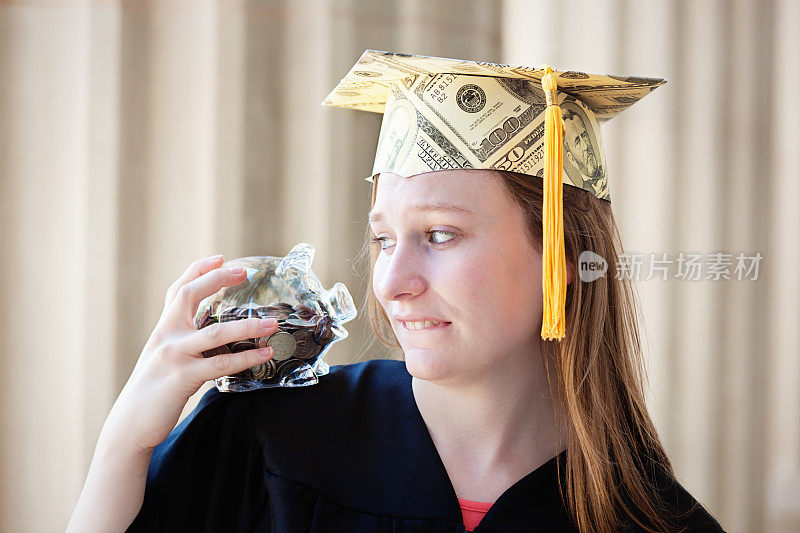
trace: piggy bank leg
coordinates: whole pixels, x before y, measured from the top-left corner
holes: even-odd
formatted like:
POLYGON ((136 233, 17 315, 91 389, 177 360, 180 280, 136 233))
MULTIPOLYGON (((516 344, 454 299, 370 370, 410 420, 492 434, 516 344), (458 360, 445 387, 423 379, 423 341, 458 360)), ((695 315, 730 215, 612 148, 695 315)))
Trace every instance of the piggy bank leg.
POLYGON ((281 383, 284 386, 291 387, 313 385, 318 383, 318 376, 311 367, 305 366, 292 371, 282 378, 281 383))

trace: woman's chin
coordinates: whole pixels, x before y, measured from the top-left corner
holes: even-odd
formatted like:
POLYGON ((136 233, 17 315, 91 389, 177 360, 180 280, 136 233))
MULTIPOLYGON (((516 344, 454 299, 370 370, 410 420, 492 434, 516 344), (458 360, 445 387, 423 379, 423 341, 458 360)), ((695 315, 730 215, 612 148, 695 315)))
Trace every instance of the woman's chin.
POLYGON ((452 377, 457 373, 458 369, 456 368, 452 359, 452 352, 448 358, 435 351, 415 349, 404 351, 404 358, 408 372, 415 378, 433 381, 441 380, 452 377))

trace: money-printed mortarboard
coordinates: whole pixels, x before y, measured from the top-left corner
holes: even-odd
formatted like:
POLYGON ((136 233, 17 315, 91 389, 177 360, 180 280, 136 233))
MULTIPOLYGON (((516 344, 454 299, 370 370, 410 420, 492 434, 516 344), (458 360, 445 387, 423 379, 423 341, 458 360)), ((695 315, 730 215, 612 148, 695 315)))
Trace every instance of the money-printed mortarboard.
POLYGON ((530 67, 367 50, 323 102, 323 105, 384 113, 374 166, 368 182, 381 172, 392 172, 407 178, 422 173, 455 169, 491 169, 512 171, 544 180, 543 231, 543 312, 542 339, 560 339, 564 337, 566 288, 566 270, 563 229, 562 183, 580 188, 603 200, 610 201, 600 123, 613 117, 667 81, 660 78, 589 74, 581 72, 556 70, 549 67, 530 67))

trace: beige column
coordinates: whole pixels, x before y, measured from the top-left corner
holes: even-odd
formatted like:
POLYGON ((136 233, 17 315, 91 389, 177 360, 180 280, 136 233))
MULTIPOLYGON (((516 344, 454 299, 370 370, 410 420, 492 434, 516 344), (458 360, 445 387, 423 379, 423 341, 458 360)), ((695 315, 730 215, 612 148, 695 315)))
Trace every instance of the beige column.
MULTIPOLYGON (((768 394, 764 401, 764 493, 762 497, 766 527, 773 531, 791 531, 800 528, 800 328, 797 323, 800 312, 800 277, 797 272, 800 264, 800 210, 797 205, 800 194, 800 152, 797 147, 797 140, 800 136, 800 102, 796 88, 800 86, 800 3, 790 0, 774 2, 772 15, 774 38, 769 57, 762 60, 774 77, 766 89, 755 92, 755 98, 769 116, 769 144, 765 146, 771 188, 763 194, 763 200, 769 208, 766 216, 769 244, 766 253, 770 259, 770 276, 766 281, 770 304, 775 311, 761 317, 766 336, 764 345, 755 347, 754 353, 759 365, 765 365, 764 380, 768 394)), ((756 84, 760 81, 757 73, 762 64, 757 62, 750 70, 756 84)), ((759 137, 766 132, 757 130, 759 137)))
POLYGON ((88 226, 94 215, 88 203, 89 140, 90 42, 91 19, 85 6, 75 2, 38 11, 15 4, 0 7, 0 244, 0 293, 4 297, 0 317, 0 372, 3 376, 0 398, 2 409, 0 528, 7 531, 48 530, 60 525, 52 516, 66 516, 72 503, 62 496, 75 492, 83 469, 82 459, 87 413, 83 403, 95 394, 83 387, 87 343, 84 326, 92 293, 88 292, 87 264, 88 226))

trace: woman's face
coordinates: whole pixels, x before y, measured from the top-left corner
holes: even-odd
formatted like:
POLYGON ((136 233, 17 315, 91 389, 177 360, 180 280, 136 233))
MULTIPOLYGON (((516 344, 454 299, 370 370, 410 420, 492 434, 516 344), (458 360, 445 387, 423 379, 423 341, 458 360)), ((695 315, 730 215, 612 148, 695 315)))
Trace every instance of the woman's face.
POLYGON ((540 337, 542 314, 541 256, 528 242, 524 214, 508 195, 497 175, 490 171, 453 170, 427 173, 407 178, 391 173, 382 173, 379 178, 375 204, 370 214, 372 232, 381 242, 371 244, 380 250, 373 272, 373 291, 387 314, 404 353, 409 373, 420 379, 458 381, 473 379, 502 365, 533 356, 532 348, 540 337), (403 317, 444 321, 440 326, 414 331, 403 317), (448 203, 455 210, 435 209, 429 206, 448 203))

